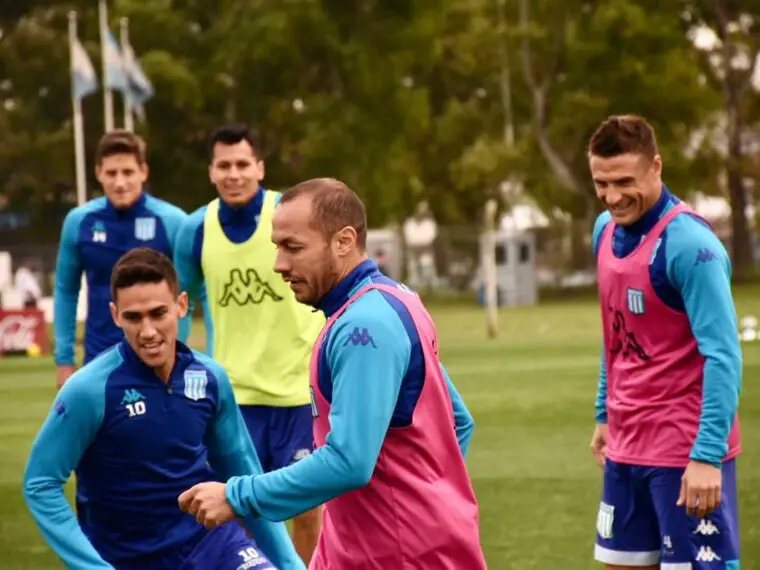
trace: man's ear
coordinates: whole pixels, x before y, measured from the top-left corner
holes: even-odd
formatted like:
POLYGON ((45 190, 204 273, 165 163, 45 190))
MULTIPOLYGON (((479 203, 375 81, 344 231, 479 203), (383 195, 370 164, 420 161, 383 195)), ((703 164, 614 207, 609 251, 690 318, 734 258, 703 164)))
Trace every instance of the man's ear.
POLYGON ((350 253, 355 247, 357 239, 357 234, 355 229, 350 226, 346 226, 337 232, 334 237, 336 246, 336 251, 339 256, 344 256, 350 253))
POLYGON ((148 179, 149 177, 149 167, 147 163, 148 162, 146 162, 141 165, 141 173, 143 185, 148 179))
POLYGON ((259 182, 263 181, 263 180, 265 176, 265 164, 263 160, 259 160, 258 162, 258 166, 260 173, 260 180, 259 182))
POLYGON ((120 321, 118 314, 118 310, 116 306, 113 302, 110 302, 109 305, 111 315, 113 320, 117 327, 121 328, 120 321))
POLYGON ((189 299, 187 293, 183 291, 179 295, 177 299, 177 303, 179 308, 179 318, 183 318, 187 315, 189 307, 189 299))
POLYGON ((652 167, 655 174, 659 179, 662 173, 663 165, 661 156, 658 153, 654 158, 652 163, 652 167))

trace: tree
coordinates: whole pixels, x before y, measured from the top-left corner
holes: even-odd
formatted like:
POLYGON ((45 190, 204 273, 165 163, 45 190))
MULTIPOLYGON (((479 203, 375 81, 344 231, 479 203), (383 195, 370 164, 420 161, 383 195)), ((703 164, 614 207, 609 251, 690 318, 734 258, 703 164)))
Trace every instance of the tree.
POLYGON ((528 186, 548 211, 553 205, 573 215, 587 229, 574 232, 575 264, 586 265, 586 256, 578 253, 578 248, 589 251, 585 241, 596 207, 594 192, 589 180, 586 152, 587 140, 600 121, 610 114, 633 113, 645 115, 655 126, 666 165, 666 179, 678 188, 689 190, 701 184, 688 173, 695 156, 703 157, 703 153, 689 153, 692 131, 717 105, 709 89, 700 83, 700 67, 689 49, 688 39, 679 25, 679 8, 666 2, 601 1, 518 0, 512 18, 521 22, 516 35, 522 62, 522 76, 529 93, 531 116, 527 146, 536 150, 542 159, 526 161, 525 179, 531 182, 528 186), (532 168, 551 171, 551 178, 532 168))
MULTIPOLYGON (((366 201, 372 226, 405 219, 425 199, 441 224, 479 225, 486 200, 501 196, 500 185, 507 178, 519 182, 547 213, 562 212, 576 216, 578 252, 583 252, 596 202, 588 178, 585 150, 587 137, 602 118, 613 112, 638 112, 650 118, 658 130, 668 181, 678 188, 700 188, 709 174, 700 161, 705 154, 685 152, 690 135, 719 107, 718 94, 699 82, 700 66, 679 22, 679 7, 666 2, 621 0, 434 0, 367 2, 258 0, 254 2, 194 0, 170 4, 162 0, 110 0, 112 29, 120 17, 129 16, 131 41, 157 91, 147 105, 147 123, 136 127, 148 140, 152 190, 190 211, 214 195, 207 179, 205 141, 212 127, 226 120, 247 121, 260 131, 264 144, 268 185, 279 189, 313 175, 342 177, 366 201)), ((46 200, 59 204, 62 211, 73 205, 74 164, 71 139, 66 14, 73 6, 80 12, 80 36, 98 72, 101 66, 95 1, 59 2, 39 0, 0 14, 0 22, 7 22, 0 48, 4 64, 0 90, 10 104, 0 108, 0 122, 10 134, 0 154, 0 185, 16 206, 37 211, 46 200)), ((91 158, 103 127, 102 98, 98 93, 84 100, 87 154, 91 158)), ((49 241, 58 228, 38 215, 34 238, 49 241)), ((98 188, 88 160, 90 189, 98 188)))
POLYGON ((753 259, 747 211, 750 202, 746 179, 750 171, 746 151, 747 131, 752 125, 748 119, 754 100, 758 99, 752 87, 752 79, 757 67, 760 50, 760 23, 756 16, 760 11, 760 2, 754 0, 685 1, 686 9, 683 13, 683 20, 694 34, 698 29, 707 37, 707 41, 697 46, 709 83, 722 98, 725 123, 725 147, 726 157, 725 168, 729 200, 732 214, 732 253, 734 274, 738 277, 746 276, 752 269, 753 259), (708 31, 712 31, 713 37, 709 37, 708 31))

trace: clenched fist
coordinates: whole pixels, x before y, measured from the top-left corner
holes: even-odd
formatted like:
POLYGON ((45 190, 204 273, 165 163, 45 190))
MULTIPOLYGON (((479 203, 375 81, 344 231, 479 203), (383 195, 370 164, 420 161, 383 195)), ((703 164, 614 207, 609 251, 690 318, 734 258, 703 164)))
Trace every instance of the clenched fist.
POLYGON ((208 482, 198 484, 181 494, 178 499, 180 508, 183 512, 194 515, 199 524, 210 530, 232 520, 236 519, 236 514, 226 499, 226 484, 217 482, 208 482))

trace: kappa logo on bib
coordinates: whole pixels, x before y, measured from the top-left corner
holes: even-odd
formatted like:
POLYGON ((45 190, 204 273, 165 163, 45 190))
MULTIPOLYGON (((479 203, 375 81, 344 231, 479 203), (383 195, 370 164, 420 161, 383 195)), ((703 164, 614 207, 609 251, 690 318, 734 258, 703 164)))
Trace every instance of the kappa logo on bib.
POLYGON ((257 271, 251 268, 247 269, 244 275, 241 269, 236 268, 231 270, 229 278, 225 284, 223 292, 218 302, 222 307, 226 307, 233 301, 240 306, 251 304, 260 304, 266 299, 276 302, 282 301, 283 297, 277 294, 269 284, 261 279, 257 271))
MULTIPOLYGON (((613 315, 611 326, 613 338, 609 349, 611 354, 615 355, 621 353, 625 359, 636 358, 640 361, 645 362, 649 361, 651 358, 644 348, 639 342, 634 333, 628 329, 624 312, 616 309, 610 305, 608 309, 613 315)), ((643 300, 641 306, 643 311, 643 300)))

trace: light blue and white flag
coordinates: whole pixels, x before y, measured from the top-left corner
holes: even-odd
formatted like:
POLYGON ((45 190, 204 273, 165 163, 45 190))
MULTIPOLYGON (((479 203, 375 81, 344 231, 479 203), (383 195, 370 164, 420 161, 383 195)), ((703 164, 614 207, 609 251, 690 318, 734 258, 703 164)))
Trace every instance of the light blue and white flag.
POLYGON ((87 53, 78 38, 72 38, 71 53, 71 60, 72 88, 73 96, 77 99, 81 99, 93 93, 97 92, 99 86, 98 81, 94 67, 87 53))
POLYGON ((87 199, 85 150, 84 139, 84 123, 81 103, 82 99, 98 90, 98 80, 93 66, 87 53, 78 38, 77 13, 73 11, 69 11, 69 42, 72 114, 74 135, 74 149, 76 173, 77 203, 81 206, 87 199))
POLYGON ((124 66, 128 82, 129 94, 129 98, 132 109, 140 120, 143 121, 145 117, 143 104, 155 95, 154 87, 142 68, 137 58, 131 45, 126 38, 122 38, 122 50, 124 66))
POLYGON ((124 61, 122 55, 118 42, 110 30, 106 28, 103 35, 104 38, 102 51, 104 60, 104 84, 106 88, 123 92, 127 87, 127 77, 125 71, 124 61))
POLYGON ((154 88, 141 66, 130 44, 124 45, 124 62, 133 102, 141 104, 150 99, 155 93, 154 88))

